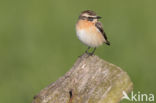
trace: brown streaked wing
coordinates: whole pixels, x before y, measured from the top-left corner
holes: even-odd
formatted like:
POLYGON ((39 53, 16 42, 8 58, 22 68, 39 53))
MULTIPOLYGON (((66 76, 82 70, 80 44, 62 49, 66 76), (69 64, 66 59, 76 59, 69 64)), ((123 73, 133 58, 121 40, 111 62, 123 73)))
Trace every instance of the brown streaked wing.
POLYGON ((95 23, 95 25, 100 32, 101 32, 103 36, 106 41, 106 44, 110 45, 109 44, 109 40, 108 42, 106 34, 104 31, 102 25, 102 23, 98 21, 98 22, 95 23))
POLYGON ((102 24, 101 22, 96 22, 95 25, 99 31, 103 34, 104 37, 107 41, 107 37, 103 29, 102 24))

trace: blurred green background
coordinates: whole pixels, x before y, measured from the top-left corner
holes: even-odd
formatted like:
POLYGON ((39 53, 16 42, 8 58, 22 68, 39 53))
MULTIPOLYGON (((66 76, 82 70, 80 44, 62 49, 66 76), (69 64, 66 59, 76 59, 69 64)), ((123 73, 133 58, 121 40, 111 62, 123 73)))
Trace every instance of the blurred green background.
MULTIPOLYGON (((98 48, 95 54, 104 59, 123 68, 129 75, 134 83, 134 92, 140 91, 142 93, 156 93, 156 0, 84 0, 17 0, 0 0, 0 103, 30 103, 35 95, 42 89, 56 80, 71 68, 76 59, 88 48, 80 42, 76 36, 75 29, 75 24, 81 11, 88 9, 96 11, 97 14, 104 18, 100 20, 103 23, 104 29, 107 34, 108 38, 111 43, 110 47, 105 45, 98 48)), ((125 103, 129 101, 124 101, 125 103)))

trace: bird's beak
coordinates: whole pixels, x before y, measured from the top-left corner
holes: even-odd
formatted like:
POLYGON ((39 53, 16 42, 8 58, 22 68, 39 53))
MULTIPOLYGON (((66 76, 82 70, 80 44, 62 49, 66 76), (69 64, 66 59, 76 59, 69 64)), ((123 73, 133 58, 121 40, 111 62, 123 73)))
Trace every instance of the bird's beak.
POLYGON ((95 18, 100 19, 103 17, 98 16, 95 18))

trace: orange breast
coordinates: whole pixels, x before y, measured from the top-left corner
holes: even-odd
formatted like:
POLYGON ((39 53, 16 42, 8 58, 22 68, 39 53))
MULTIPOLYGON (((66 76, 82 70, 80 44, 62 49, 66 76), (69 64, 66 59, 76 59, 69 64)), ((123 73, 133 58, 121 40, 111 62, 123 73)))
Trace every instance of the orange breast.
POLYGON ((86 20, 79 20, 76 26, 78 30, 79 29, 87 29, 95 25, 93 24, 95 23, 90 22, 86 20))
POLYGON ((104 38, 100 31, 96 29, 98 28, 95 27, 95 24, 91 22, 83 20, 79 20, 76 26, 77 34, 80 40, 85 44, 91 47, 96 47, 103 44, 104 40, 104 38))

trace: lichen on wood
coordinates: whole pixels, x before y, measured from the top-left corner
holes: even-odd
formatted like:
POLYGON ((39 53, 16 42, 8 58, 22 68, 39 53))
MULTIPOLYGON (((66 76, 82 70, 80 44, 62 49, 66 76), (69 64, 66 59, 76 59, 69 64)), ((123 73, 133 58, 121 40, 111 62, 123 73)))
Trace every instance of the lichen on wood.
POLYGON ((102 59, 95 55, 90 56, 87 54, 83 54, 82 56, 78 58, 78 59, 73 66, 64 76, 60 78, 55 82, 51 84, 42 90, 34 98, 33 103, 116 103, 120 102, 121 99, 123 95, 122 94, 123 91, 129 93, 132 89, 133 84, 130 79, 126 72, 124 72, 121 68, 102 59))

